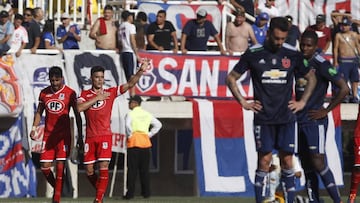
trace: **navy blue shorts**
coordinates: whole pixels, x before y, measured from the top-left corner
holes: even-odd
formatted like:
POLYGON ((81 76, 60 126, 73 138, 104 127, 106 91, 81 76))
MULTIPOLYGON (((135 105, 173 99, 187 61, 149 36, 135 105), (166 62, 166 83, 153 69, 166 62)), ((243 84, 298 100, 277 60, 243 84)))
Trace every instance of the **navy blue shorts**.
POLYGON ((127 81, 129 81, 130 78, 134 73, 135 64, 134 59, 134 54, 130 52, 122 52, 120 55, 120 59, 122 66, 124 70, 127 81))
POLYGON ((299 153, 306 152, 308 152, 312 154, 324 154, 325 152, 326 136, 327 134, 328 122, 326 122, 322 124, 308 124, 300 125, 299 123, 299 136, 298 134, 299 142, 299 153))
POLYGON ((283 124, 261 125, 254 125, 254 132, 256 147, 257 151, 266 153, 271 152, 275 149, 281 151, 292 153, 297 153, 297 125, 295 121, 290 123, 283 124))
POLYGON ((359 82, 359 74, 358 70, 359 66, 359 63, 357 58, 340 58, 339 61, 339 69, 338 71, 343 74, 345 81, 355 82, 359 82))

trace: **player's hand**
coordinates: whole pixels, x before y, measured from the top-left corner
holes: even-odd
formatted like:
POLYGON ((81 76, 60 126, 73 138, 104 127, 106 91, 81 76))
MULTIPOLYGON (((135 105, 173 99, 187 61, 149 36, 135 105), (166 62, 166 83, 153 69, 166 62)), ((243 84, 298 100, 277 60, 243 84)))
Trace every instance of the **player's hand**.
POLYGON ((151 59, 146 58, 142 58, 144 59, 141 59, 141 64, 139 68, 139 71, 145 72, 148 68, 150 65, 151 59))
POLYGON ((302 110, 305 106, 305 102, 301 101, 299 101, 291 100, 290 102, 289 100, 288 107, 293 113, 295 113, 302 110))
POLYGON ((78 138, 76 146, 79 152, 83 153, 84 151, 84 142, 82 138, 82 136, 78 136, 80 137, 78 138))
POLYGON ((33 126, 30 132, 30 135, 29 135, 32 140, 38 140, 39 139, 38 135, 40 134, 38 132, 37 134, 38 127, 37 126, 33 126))
POLYGON ((256 100, 249 102, 245 100, 243 101, 245 102, 241 102, 242 107, 247 110, 250 110, 256 113, 257 113, 262 110, 262 105, 260 101, 256 100))
POLYGON ((35 131, 32 130, 30 133, 30 138, 33 140, 35 140, 35 131))
POLYGON ((315 120, 321 119, 326 117, 328 113, 328 111, 326 109, 322 108, 321 109, 315 110, 309 110, 308 114, 310 119, 315 120))

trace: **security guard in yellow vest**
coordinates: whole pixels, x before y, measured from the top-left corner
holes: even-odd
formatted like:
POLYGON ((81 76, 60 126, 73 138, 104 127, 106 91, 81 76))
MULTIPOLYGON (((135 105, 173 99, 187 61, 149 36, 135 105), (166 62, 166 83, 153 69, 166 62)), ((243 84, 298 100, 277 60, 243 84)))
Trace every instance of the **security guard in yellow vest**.
POLYGON ((126 116, 125 120, 126 124, 127 146, 127 163, 128 167, 127 178, 127 192, 123 199, 131 199, 134 197, 135 187, 135 183, 138 170, 140 175, 141 189, 141 195, 145 198, 150 198, 150 182, 149 167, 151 142, 150 138, 156 134, 160 130, 162 126, 161 122, 148 112, 142 109, 140 105, 142 101, 141 97, 137 95, 129 98, 129 107, 131 110, 126 116))

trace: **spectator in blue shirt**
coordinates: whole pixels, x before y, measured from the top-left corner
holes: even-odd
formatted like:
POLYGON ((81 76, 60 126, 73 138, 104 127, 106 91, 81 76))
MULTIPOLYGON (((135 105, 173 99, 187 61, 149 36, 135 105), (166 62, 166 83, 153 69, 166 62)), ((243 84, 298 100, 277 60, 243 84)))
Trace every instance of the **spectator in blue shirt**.
POLYGON ((301 33, 298 27, 299 26, 297 26, 293 24, 293 20, 292 16, 288 15, 284 17, 288 20, 289 28, 287 39, 284 41, 294 47, 296 47, 298 42, 299 42, 301 35, 301 33))
POLYGON ((69 14, 65 13, 63 13, 61 17, 61 19, 62 25, 59 25, 56 32, 56 37, 59 44, 62 43, 63 45, 63 49, 79 49, 79 44, 77 43, 81 41, 80 30, 79 26, 76 24, 71 24, 70 22, 71 20, 69 14))
POLYGON ((55 43, 54 32, 54 20, 49 20, 51 19, 47 20, 46 20, 41 37, 40 46, 39 44, 39 49, 55 49, 61 51, 63 49, 56 47, 55 43))
POLYGON ((266 35, 268 28, 269 15, 267 13, 263 12, 264 13, 260 13, 256 18, 256 22, 252 25, 252 27, 254 31, 255 36, 258 43, 263 45, 265 41, 266 37, 266 35))
POLYGON ((226 52, 221 42, 218 32, 210 21, 206 20, 207 13, 204 9, 200 9, 197 13, 197 18, 189 21, 185 25, 182 31, 181 42, 181 50, 182 54, 186 54, 187 51, 207 51, 207 43, 210 36, 213 36, 216 42, 219 47, 221 54, 225 55, 226 52))

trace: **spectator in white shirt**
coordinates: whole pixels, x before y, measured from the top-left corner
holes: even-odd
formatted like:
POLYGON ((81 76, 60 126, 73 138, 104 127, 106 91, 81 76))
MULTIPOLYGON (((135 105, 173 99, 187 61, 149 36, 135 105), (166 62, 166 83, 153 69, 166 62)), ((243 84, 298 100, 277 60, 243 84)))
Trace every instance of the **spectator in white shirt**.
POLYGON ((14 24, 13 22, 15 28, 14 32, 10 40, 10 51, 9 49, 8 53, 15 53, 15 56, 18 57, 20 56, 22 51, 25 47, 28 42, 28 34, 26 28, 25 29, 22 25, 24 18, 21 14, 15 14, 14 20, 14 24))
POLYGON ((140 62, 140 58, 137 51, 135 36, 136 36, 136 28, 134 24, 133 23, 134 18, 134 14, 129 12, 130 11, 123 11, 121 15, 123 21, 120 26, 118 30, 118 37, 119 43, 122 47, 118 49, 122 51, 121 52, 120 57, 123 68, 125 72, 126 79, 129 80, 132 75, 134 74, 134 70, 136 66, 136 61, 135 63, 134 56, 138 59, 136 60, 140 62))
POLYGON ((275 4, 275 0, 265 0, 265 3, 259 4, 257 12, 258 12, 258 14, 262 12, 267 12, 265 13, 269 14, 270 18, 281 16, 280 15, 278 8, 276 8, 274 4, 275 4))

